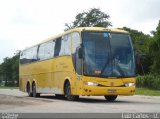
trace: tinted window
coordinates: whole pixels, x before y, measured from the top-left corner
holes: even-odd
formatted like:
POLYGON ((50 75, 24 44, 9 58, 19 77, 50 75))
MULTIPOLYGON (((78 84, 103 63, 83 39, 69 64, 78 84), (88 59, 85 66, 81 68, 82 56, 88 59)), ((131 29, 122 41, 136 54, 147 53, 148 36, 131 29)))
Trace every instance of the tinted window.
POLYGON ((29 49, 25 50, 21 53, 20 59, 20 63, 22 64, 29 63, 36 61, 37 61, 37 46, 33 47, 29 49))
POLYGON ((61 47, 61 37, 59 38, 57 38, 55 44, 54 56, 57 57, 55 56, 59 56, 60 51, 61 47))
POLYGON ((26 51, 22 51, 24 52, 21 52, 20 57, 20 63, 23 64, 25 63, 26 55, 25 57, 26 51))
POLYGON ((98 32, 83 32, 83 37, 84 57, 84 74, 87 75, 92 75, 106 77, 131 77, 135 75, 134 72, 135 68, 134 57, 133 51, 129 35, 125 34, 116 33, 98 32))
POLYGON ((75 64, 76 68, 75 68, 77 73, 80 75, 82 74, 82 59, 79 59, 78 53, 78 49, 77 47, 76 54, 76 66, 75 64))
POLYGON ((110 72, 111 68, 110 55, 109 38, 105 36, 107 36, 100 32, 84 32, 83 35, 83 42, 85 55, 84 66, 84 74, 95 75, 99 75, 102 71, 104 66, 107 65, 107 67, 105 71, 106 75, 109 75, 111 71, 110 72))

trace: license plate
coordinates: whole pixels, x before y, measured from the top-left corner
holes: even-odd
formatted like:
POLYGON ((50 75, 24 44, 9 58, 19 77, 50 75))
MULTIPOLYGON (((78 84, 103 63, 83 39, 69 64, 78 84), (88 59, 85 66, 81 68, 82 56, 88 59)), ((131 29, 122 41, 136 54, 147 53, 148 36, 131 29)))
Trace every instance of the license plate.
POLYGON ((115 89, 108 89, 108 93, 116 93, 118 91, 115 89))

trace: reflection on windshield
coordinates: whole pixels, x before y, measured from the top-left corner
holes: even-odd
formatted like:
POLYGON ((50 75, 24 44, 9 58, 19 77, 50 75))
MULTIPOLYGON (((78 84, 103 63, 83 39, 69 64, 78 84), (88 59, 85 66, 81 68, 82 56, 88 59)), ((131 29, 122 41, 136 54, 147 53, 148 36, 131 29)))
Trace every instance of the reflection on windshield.
POLYGON ((130 40, 129 35, 123 34, 114 33, 98 32, 83 32, 83 44, 85 57, 84 55, 84 74, 87 75, 101 76, 116 77, 127 77, 134 76, 135 65, 134 64, 134 57, 132 48, 130 40))

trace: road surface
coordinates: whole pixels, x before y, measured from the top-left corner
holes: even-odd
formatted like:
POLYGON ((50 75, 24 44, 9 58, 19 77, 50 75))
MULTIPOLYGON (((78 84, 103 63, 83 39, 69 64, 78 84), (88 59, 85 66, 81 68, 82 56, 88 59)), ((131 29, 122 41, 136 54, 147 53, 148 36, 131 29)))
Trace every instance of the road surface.
POLYGON ((119 96, 115 102, 107 102, 102 95, 97 97, 95 96, 89 96, 91 97, 86 96, 82 96, 79 101, 67 101, 66 99, 62 98, 57 98, 53 95, 43 95, 39 98, 28 97, 26 93, 21 92, 17 89, 9 90, 11 89, 0 89, 0 113, 8 112, 9 113, 160 113, 160 97, 140 96, 134 95, 136 96, 119 96))

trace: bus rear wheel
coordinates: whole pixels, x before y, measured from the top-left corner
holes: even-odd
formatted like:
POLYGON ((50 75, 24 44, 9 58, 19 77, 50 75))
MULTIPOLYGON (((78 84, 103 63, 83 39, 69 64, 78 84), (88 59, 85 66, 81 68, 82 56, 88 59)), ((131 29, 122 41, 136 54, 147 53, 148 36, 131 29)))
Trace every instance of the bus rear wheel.
POLYGON ((36 90, 36 85, 37 84, 33 83, 32 88, 33 97, 40 97, 40 93, 37 93, 36 90))
POLYGON ((27 91, 29 97, 32 97, 33 95, 33 93, 31 91, 30 85, 31 84, 27 83, 26 91, 27 91))
POLYGON ((67 100, 72 101, 80 99, 78 98, 80 97, 76 95, 72 95, 71 92, 71 86, 69 82, 66 82, 65 87, 65 98, 66 96, 67 100))
POLYGON ((104 96, 107 101, 112 102, 116 100, 117 96, 118 95, 112 95, 108 96, 110 95, 106 95, 104 96))

